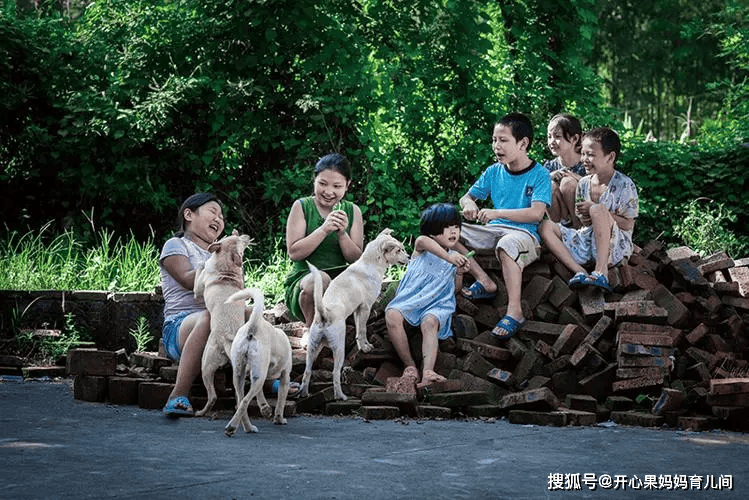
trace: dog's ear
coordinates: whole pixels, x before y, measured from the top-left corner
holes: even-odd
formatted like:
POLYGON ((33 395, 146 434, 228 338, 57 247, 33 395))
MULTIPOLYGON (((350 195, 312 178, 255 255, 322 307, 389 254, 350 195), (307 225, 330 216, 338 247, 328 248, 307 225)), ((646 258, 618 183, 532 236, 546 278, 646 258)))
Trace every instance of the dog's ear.
POLYGON ((251 238, 247 235, 242 235, 240 236, 239 237, 238 247, 238 251, 241 255, 246 249, 246 248, 253 244, 253 239, 251 238))
POLYGON ((378 237, 385 235, 391 235, 392 231, 392 230, 388 228, 384 228, 378 235, 378 237))
POLYGON ((239 236, 239 233, 237 229, 236 228, 232 230, 231 236, 239 236))
POLYGON ((220 242, 213 242, 215 243, 211 243, 208 247, 208 251, 212 253, 214 253, 218 251, 221 247, 221 246, 220 242))

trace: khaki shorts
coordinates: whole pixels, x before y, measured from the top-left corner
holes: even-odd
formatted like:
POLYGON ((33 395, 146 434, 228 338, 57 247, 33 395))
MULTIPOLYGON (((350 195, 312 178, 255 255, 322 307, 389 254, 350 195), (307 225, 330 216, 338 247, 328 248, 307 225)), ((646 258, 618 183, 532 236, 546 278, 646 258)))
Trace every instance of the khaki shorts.
POLYGON ((541 251, 541 247, 535 238, 526 231, 497 224, 481 225, 463 223, 461 230, 461 238, 466 246, 479 252, 493 249, 497 259, 501 262, 499 253, 500 249, 510 256, 519 266, 521 270, 539 258, 541 251))

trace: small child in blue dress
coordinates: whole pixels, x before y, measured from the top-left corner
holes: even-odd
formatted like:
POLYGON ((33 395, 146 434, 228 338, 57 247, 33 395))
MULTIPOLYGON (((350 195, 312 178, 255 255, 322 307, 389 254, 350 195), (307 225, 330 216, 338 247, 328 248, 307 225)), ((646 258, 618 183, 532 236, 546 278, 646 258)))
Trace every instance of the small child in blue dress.
POLYGON ((389 338, 405 367, 403 375, 419 380, 419 373, 409 347, 404 321, 414 326, 420 326, 422 337, 423 368, 421 382, 417 385, 421 387, 446 379, 434 371, 440 341, 452 337, 451 320, 456 307, 456 290, 460 288, 463 273, 468 271, 469 259, 454 248, 466 248, 459 244, 461 231, 461 217, 455 206, 447 203, 431 205, 421 214, 420 235, 416 240, 413 253, 405 274, 398 287, 394 298, 386 307, 386 321, 389 338))

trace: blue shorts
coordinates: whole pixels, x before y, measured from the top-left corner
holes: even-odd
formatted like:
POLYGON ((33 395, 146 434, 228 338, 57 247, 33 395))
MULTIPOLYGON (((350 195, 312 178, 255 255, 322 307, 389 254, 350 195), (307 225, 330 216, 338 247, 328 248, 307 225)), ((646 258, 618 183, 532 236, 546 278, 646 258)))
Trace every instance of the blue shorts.
POLYGON ((164 321, 161 340, 163 346, 168 357, 175 361, 179 361, 181 354, 179 343, 179 333, 181 325, 185 318, 193 313, 187 311, 172 316, 164 321))

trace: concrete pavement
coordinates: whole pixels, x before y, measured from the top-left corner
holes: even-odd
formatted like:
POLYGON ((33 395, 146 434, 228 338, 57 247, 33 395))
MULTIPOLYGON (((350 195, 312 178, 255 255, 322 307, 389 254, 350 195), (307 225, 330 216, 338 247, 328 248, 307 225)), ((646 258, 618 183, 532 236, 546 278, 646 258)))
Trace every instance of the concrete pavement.
POLYGON ((483 421, 366 421, 360 418, 301 416, 289 418, 287 426, 276 426, 263 419, 252 419, 259 429, 257 434, 238 433, 230 439, 222 434, 229 414, 217 418, 167 419, 158 411, 74 400, 69 382, 15 381, 0 379, 0 499, 114 499, 118 498, 181 499, 416 499, 659 498, 746 498, 749 494, 749 435, 719 431, 699 433, 617 426, 569 427, 562 428, 512 425, 505 420, 483 421))

